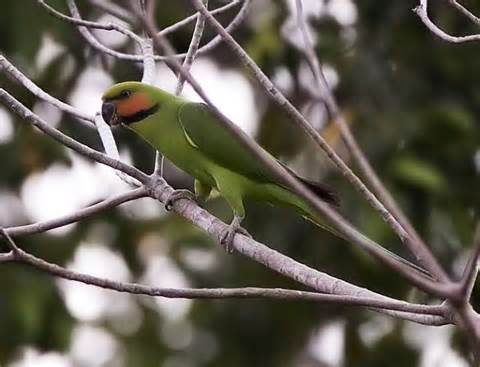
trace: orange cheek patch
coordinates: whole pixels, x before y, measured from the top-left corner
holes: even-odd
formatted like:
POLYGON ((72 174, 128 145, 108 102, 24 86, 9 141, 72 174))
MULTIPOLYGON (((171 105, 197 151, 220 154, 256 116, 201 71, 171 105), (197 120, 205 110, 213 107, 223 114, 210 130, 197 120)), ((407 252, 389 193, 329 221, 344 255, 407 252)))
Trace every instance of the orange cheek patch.
POLYGON ((148 98, 144 93, 140 92, 136 92, 127 98, 123 100, 118 101, 116 111, 118 116, 123 117, 134 115, 136 113, 143 110, 147 110, 153 106, 152 102, 148 98))

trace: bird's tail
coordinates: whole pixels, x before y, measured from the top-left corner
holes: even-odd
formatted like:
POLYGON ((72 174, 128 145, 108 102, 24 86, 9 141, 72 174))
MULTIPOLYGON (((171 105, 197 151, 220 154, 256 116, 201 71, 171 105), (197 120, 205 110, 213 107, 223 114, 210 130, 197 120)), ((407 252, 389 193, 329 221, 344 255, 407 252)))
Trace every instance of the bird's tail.
MULTIPOLYGON (((308 220, 321 228, 326 230, 339 237, 348 241, 342 234, 327 223, 322 216, 300 197, 292 192, 286 190, 282 190, 283 203, 294 207, 308 220)), ((294 172, 287 168, 290 172, 293 175, 306 186, 322 200, 330 205, 335 209, 340 207, 340 201, 338 195, 331 189, 325 185, 310 181, 298 176, 294 172)), ((420 273, 431 278, 431 275, 424 269, 418 266, 377 244, 373 244, 379 250, 390 257, 420 273)))
MULTIPOLYGON (((340 232, 336 230, 326 223, 314 210, 308 209, 305 212, 302 208, 303 213, 303 217, 321 228, 326 230, 339 237, 349 242, 351 242, 343 236, 340 232)), ((428 271, 421 267, 407 260, 400 256, 377 244, 372 241, 372 246, 374 246, 380 251, 399 262, 407 266, 413 270, 422 274, 426 276, 431 279, 431 275, 428 271)))

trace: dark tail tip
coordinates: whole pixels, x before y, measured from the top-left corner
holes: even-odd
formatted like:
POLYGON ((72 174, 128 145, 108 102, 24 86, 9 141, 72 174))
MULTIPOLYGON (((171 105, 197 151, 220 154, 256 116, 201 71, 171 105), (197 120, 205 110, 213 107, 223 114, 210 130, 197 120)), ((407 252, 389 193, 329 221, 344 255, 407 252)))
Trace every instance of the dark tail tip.
POLYGON ((337 193, 326 185, 315 182, 301 177, 297 175, 294 171, 284 164, 282 162, 278 161, 287 171, 300 181, 319 197, 322 200, 335 207, 340 207, 340 199, 337 193))
POLYGON ((298 179, 313 192, 322 200, 333 206, 338 207, 340 206, 340 199, 337 193, 333 190, 327 186, 316 182, 313 182, 297 176, 297 180, 298 179))

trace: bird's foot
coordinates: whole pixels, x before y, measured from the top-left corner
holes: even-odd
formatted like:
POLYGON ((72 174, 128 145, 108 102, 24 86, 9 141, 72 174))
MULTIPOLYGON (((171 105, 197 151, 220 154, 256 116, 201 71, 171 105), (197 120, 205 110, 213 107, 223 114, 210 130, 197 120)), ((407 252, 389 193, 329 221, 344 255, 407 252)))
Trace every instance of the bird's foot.
POLYGON ((186 199, 195 200, 195 196, 191 191, 184 189, 177 189, 172 192, 168 198, 165 203, 165 209, 168 211, 172 210, 174 202, 180 199, 186 199))
POLYGON ((242 218, 238 216, 234 216, 234 218, 231 223, 222 235, 220 243, 227 253, 230 254, 234 252, 233 242, 235 234, 239 233, 248 237, 253 237, 245 229, 240 226, 242 218))

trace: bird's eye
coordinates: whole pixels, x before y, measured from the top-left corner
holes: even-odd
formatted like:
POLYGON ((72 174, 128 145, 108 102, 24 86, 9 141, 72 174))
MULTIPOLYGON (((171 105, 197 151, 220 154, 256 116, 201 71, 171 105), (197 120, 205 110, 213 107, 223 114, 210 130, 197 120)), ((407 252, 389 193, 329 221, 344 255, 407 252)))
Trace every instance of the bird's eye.
POLYGON ((131 94, 132 93, 128 90, 122 90, 120 93, 120 97, 123 98, 128 98, 131 94))

